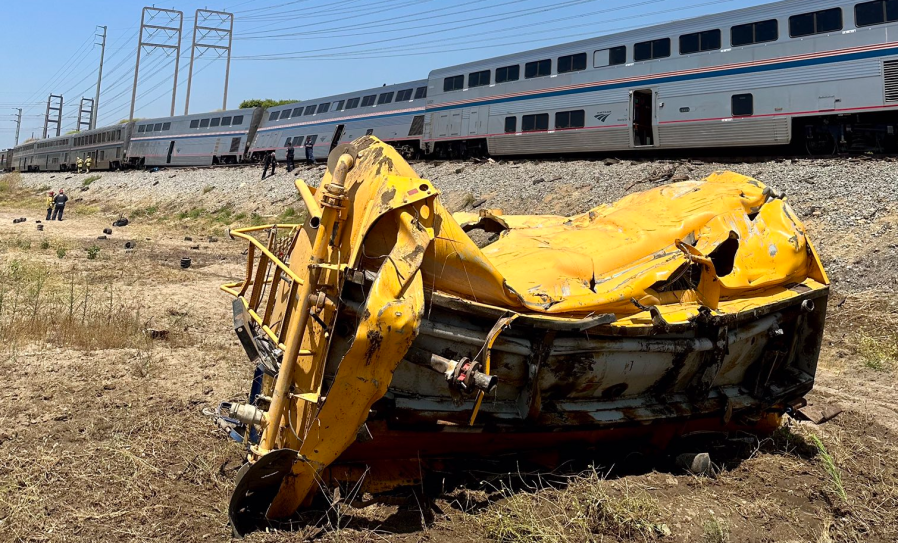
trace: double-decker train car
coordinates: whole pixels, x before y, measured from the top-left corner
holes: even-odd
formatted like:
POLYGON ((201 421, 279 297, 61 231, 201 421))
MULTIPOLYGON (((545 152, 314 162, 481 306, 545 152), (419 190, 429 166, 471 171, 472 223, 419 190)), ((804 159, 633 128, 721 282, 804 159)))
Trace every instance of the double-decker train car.
POLYGON ((779 2, 701 17, 435 70, 430 73, 426 151, 440 155, 456 155, 482 148, 495 155, 616 151, 634 149, 767 146, 802 141, 812 153, 869 148, 881 150, 895 142, 896 117, 881 114, 898 110, 898 44, 891 35, 898 29, 898 2, 881 0, 864 2, 787 0, 779 2))
POLYGON ((75 169, 77 159, 86 160, 87 156, 91 158, 91 169, 102 170, 111 170, 122 169, 126 163, 127 151, 134 124, 133 122, 126 122, 121 124, 80 132, 71 136, 72 142, 67 163, 69 169, 75 169))
POLYGON ((408 156, 420 152, 424 129, 424 109, 427 96, 427 80, 419 80, 356 92, 337 95, 267 109, 249 154, 254 159, 267 152, 274 151, 278 160, 284 160, 288 142, 299 148, 296 155, 297 161, 305 156, 302 147, 309 141, 313 146, 315 159, 325 159, 332 149, 342 142, 350 141, 365 135, 373 135, 389 143, 408 156))
POLYGON ((177 165, 186 166, 207 166, 217 164, 235 164, 243 162, 261 120, 263 109, 251 108, 136 121, 128 150, 128 162, 132 167, 177 165))
POLYGON ((5 172, 10 171, 13 167, 13 149, 4 149, 0 151, 0 172, 5 172))

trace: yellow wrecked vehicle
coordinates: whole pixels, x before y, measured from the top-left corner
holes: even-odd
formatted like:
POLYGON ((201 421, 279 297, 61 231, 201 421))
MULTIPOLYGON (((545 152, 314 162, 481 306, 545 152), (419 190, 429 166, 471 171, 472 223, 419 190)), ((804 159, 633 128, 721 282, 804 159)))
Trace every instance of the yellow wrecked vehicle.
POLYGON ((238 423, 249 453, 230 503, 230 516, 236 533, 249 532, 268 519, 286 519, 309 504, 322 487, 359 482, 364 492, 376 493, 419 483, 426 470, 452 460, 569 448, 647 446, 659 449, 683 433, 742 429, 765 432, 778 425, 782 414, 800 406, 813 384, 825 317, 829 281, 800 221, 778 192, 755 180, 730 172, 654 188, 572 217, 451 214, 442 205, 439 190, 416 174, 391 147, 370 136, 334 150, 319 189, 296 183, 310 215, 303 224, 263 226, 232 231, 232 236, 249 242, 245 279, 222 288, 234 296, 235 329, 257 372, 247 403, 223 404, 227 418, 238 423), (481 250, 465 232, 479 228, 501 235, 481 250))

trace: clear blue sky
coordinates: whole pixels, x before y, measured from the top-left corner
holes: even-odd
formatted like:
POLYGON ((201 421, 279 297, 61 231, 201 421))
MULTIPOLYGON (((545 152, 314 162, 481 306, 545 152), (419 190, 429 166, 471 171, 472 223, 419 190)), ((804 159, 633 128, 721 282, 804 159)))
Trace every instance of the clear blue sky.
MULTIPOLYGON (((221 0, 221 5, 175 0, 160 6, 185 12, 176 114, 183 114, 194 12, 198 8, 234 11, 235 24, 228 107, 233 108, 246 98, 305 99, 426 77, 431 69, 498 55, 690 17, 767 3, 771 0, 380 0, 363 2, 358 0, 221 0)), ((80 97, 94 97, 100 47, 94 45, 95 24, 109 26, 99 118, 100 125, 111 124, 128 117, 134 71, 138 27, 144 3, 131 0, 10 1, 0 16, 0 41, 4 83, 0 89, 0 149, 13 146, 15 130, 13 107, 25 107, 20 143, 33 134, 40 138, 48 93, 65 96, 63 132, 75 128, 80 97)), ((170 113, 174 58, 159 50, 143 55, 135 116, 143 118, 166 116, 170 113)), ((221 108, 225 64, 211 51, 195 63, 190 112, 210 111, 221 108)))

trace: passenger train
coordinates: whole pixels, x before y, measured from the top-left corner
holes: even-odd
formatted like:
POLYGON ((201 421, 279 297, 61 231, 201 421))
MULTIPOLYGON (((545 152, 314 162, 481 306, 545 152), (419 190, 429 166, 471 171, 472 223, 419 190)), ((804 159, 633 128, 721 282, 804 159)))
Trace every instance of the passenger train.
POLYGON ((91 155, 96 168, 227 164, 255 161, 268 151, 283 159, 288 142, 299 148, 311 142, 316 160, 325 158, 336 145, 370 133, 412 156, 456 157, 486 153, 494 156, 674 149, 795 145, 816 155, 855 151, 894 151, 898 145, 898 41, 891 41, 898 28, 898 0, 850 1, 842 0, 784 0, 764 5, 695 18, 433 70, 428 79, 314 99, 274 108, 230 111, 141 121, 21 145, 1 156, 7 167, 23 171, 72 169, 77 158, 91 155))

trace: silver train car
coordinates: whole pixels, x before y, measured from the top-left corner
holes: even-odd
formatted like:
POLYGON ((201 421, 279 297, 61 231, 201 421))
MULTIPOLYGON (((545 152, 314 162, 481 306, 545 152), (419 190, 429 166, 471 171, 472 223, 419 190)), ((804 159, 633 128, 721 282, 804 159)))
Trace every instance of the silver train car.
POLYGON ((219 164, 237 164, 243 162, 262 118, 263 109, 251 108, 136 121, 128 149, 128 164, 132 167, 159 166, 207 166, 219 164))
POLYGON ((115 170, 122 169, 126 163, 128 146, 134 125, 133 121, 81 132, 71 135, 71 146, 67 156, 66 164, 68 169, 77 169, 77 158, 84 160, 91 157, 91 170, 115 170))
POLYGON ((427 95, 427 80, 421 80, 321 98, 267 109, 250 151, 250 159, 257 160, 265 153, 273 151, 279 160, 285 160, 287 143, 292 143, 296 148, 296 161, 305 158, 304 144, 311 141, 315 160, 324 160, 333 148, 342 142, 348 142, 365 135, 373 135, 395 147, 408 157, 420 152, 424 131, 424 112, 427 95))
POLYGON ((2 149, 0 152, 0 172, 5 172, 9 171, 13 169, 13 149, 2 149))
POLYGON ((497 155, 618 151, 624 150, 785 145, 800 140, 809 151, 827 153, 863 148, 883 150, 895 141, 896 118, 881 115, 898 109, 898 45, 891 36, 898 28, 898 2, 826 0, 787 0, 779 2, 691 19, 435 70, 429 74, 425 149, 429 155, 460 155, 481 150, 497 155))

